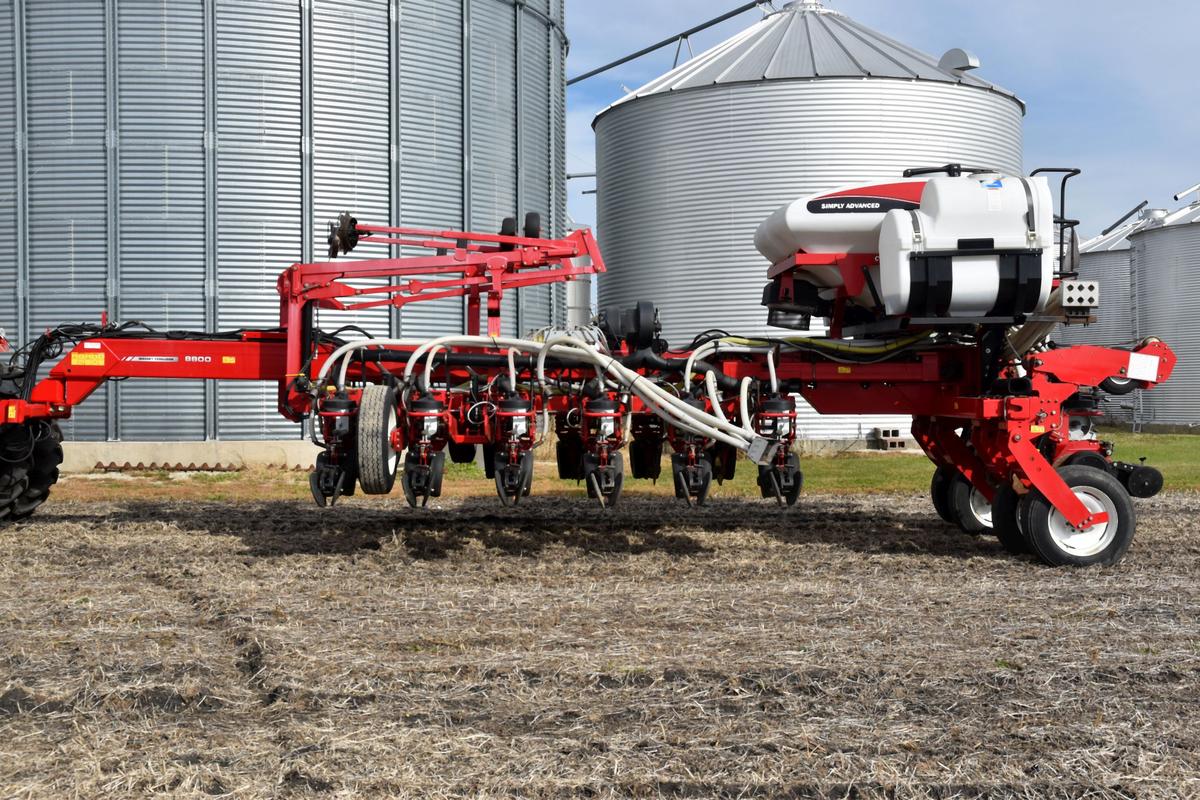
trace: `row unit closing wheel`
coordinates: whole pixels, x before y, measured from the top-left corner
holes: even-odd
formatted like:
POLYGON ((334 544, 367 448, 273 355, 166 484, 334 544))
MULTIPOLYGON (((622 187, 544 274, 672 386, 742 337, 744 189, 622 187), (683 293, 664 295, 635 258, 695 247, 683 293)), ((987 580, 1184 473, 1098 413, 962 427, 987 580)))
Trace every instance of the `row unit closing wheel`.
POLYGON ((38 420, 19 425, 5 425, 0 431, 0 524, 27 519, 48 498, 51 489, 59 480, 59 467, 63 460, 62 435, 57 423, 38 420))
POLYGON ((1032 553, 1051 566, 1110 566, 1119 562, 1132 544, 1136 528, 1136 514, 1131 497, 1121 482, 1106 471, 1087 466, 1066 466, 1059 469, 1061 477, 1091 513, 1105 513, 1109 520, 1082 530, 1071 526, 1063 515, 1036 489, 1020 496, 1012 487, 1002 487, 997 494, 993 509, 997 535, 1004 548, 1015 554, 1032 553))

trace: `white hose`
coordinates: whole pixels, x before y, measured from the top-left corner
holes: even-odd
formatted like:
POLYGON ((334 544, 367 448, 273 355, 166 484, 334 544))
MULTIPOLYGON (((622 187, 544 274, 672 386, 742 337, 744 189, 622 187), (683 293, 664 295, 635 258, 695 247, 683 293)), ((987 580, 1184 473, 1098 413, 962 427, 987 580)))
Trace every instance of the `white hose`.
POLYGON ((448 348, 441 346, 436 346, 430 350, 426 360, 425 381, 425 388, 430 390, 433 385, 433 381, 434 363, 438 352, 445 350, 449 353, 448 348))
POLYGON ((404 376, 406 381, 410 380, 416 364, 420 361, 431 348, 441 346, 466 346, 489 347, 496 349, 515 346, 532 351, 541 345, 537 343, 520 339, 486 336, 446 336, 423 342, 410 357, 406 365, 404 376))
POLYGON ((751 378, 747 377, 742 379, 739 395, 739 406, 741 417, 742 426, 748 433, 757 434, 751 423, 751 418, 749 406, 749 392, 752 382, 751 378))
POLYGON ((719 342, 710 342, 693 351, 689 356, 686 362, 686 367, 684 375, 684 386, 685 392, 690 392, 692 376, 694 372, 694 365, 696 361, 703 359, 700 357, 717 348, 719 342))
MULTIPOLYGON (((323 366, 320 377, 322 381, 337 360, 342 359, 342 384, 350 362, 347 356, 354 351, 383 347, 416 347, 405 367, 405 381, 410 380, 417 364, 436 347, 444 349, 460 346, 471 346, 496 349, 515 348, 525 352, 538 354, 538 381, 545 386, 545 360, 553 352, 567 359, 592 364, 600 377, 610 377, 617 385, 638 396, 647 406, 674 426, 698 436, 719 441, 743 451, 747 450, 755 437, 747 430, 732 424, 725 419, 692 407, 596 347, 571 336, 556 336, 544 343, 503 337, 481 336, 446 336, 431 341, 415 342, 408 340, 371 340, 352 343, 339 348, 323 366)), ((727 351, 762 353, 768 348, 727 347, 727 351)), ((548 428, 548 412, 543 411, 543 425, 548 428)), ((718 349, 714 343, 707 349, 718 349)))
MULTIPOLYGON (((569 340, 553 344, 554 349, 568 348, 576 351, 579 356, 590 360, 617 378, 617 382, 636 394, 651 406, 660 409, 676 426, 700 436, 718 439, 739 449, 746 450, 749 446, 746 431, 724 420, 693 407, 663 390, 637 373, 623 366, 615 358, 601 354, 577 340, 569 340)), ((549 342, 545 354, 552 349, 549 342)))
POLYGON ((728 423, 728 420, 724 412, 722 405, 722 399, 717 390, 716 374, 712 371, 706 373, 704 381, 706 390, 713 407, 713 413, 720 421, 728 423))
POLYGON ((777 373, 775 360, 777 352, 777 348, 773 347, 767 351, 767 364, 768 368, 771 392, 772 396, 779 394, 779 383, 777 373))
POLYGON ((317 385, 322 385, 338 360, 345 358, 346 362, 340 374, 339 388, 345 385, 345 377, 349 364, 349 357, 353 352, 374 347, 417 347, 423 342, 414 340, 386 339, 372 339, 350 342, 336 349, 323 364, 316 381, 317 385))

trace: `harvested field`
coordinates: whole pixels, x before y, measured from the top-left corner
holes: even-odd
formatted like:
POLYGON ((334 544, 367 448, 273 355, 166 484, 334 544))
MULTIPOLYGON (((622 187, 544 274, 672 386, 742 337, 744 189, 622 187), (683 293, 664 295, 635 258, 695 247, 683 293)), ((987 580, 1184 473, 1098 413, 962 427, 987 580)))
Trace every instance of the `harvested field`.
POLYGON ((300 501, 220 503, 155 500, 51 503, 34 521, 0 531, 0 795, 7 797, 183 796, 294 797, 1179 797, 1200 794, 1200 539, 1200 495, 1177 494, 1141 504, 1141 535, 1123 567, 1063 572, 1005 556, 993 541, 968 538, 935 519, 924 496, 809 497, 793 512, 733 499, 693 512, 658 498, 634 498, 607 515, 572 499, 538 498, 516 511, 500 511, 494 499, 451 499, 436 511, 413 513, 394 501, 319 511, 300 501))

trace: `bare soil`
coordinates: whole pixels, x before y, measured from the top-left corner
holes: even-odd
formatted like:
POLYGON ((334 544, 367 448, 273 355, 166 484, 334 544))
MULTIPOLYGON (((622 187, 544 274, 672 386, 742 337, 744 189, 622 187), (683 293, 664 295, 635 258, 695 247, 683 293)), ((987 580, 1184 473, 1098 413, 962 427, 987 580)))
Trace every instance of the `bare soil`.
POLYGON ((515 511, 499 510, 495 499, 452 499, 419 513, 388 500, 320 511, 299 500, 226 503, 135 499, 57 502, 0 537, 0 797, 580 797, 1184 797, 1200 795, 1200 616, 1198 495, 1177 494, 1143 504, 1140 537, 1122 567, 1087 571, 1053 570, 1005 555, 993 540, 969 538, 935 519, 924 496, 809 497, 793 512, 735 499, 695 512, 660 498, 634 498, 610 513, 564 498, 537 498, 515 511))

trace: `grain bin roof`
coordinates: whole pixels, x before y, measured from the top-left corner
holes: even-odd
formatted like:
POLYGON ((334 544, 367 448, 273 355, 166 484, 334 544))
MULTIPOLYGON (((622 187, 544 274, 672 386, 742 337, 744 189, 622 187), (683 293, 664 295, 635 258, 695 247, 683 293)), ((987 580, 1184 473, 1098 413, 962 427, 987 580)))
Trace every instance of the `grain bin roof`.
POLYGON ((1200 203, 1194 203, 1172 212, 1156 209, 1146 211, 1137 219, 1111 231, 1084 242, 1080 247, 1080 253, 1128 250, 1131 246, 1130 237, 1143 232, 1200 223, 1200 203))
POLYGON ((870 78, 949 83, 995 92, 1011 98, 1025 110, 1025 105, 1015 94, 968 72, 978 63, 964 51, 952 51, 940 60, 881 34, 813 0, 798 0, 771 14, 735 36, 629 94, 601 113, 640 98, 719 85, 781 80, 813 80, 837 78, 870 78), (967 68, 954 69, 960 64, 967 68))

